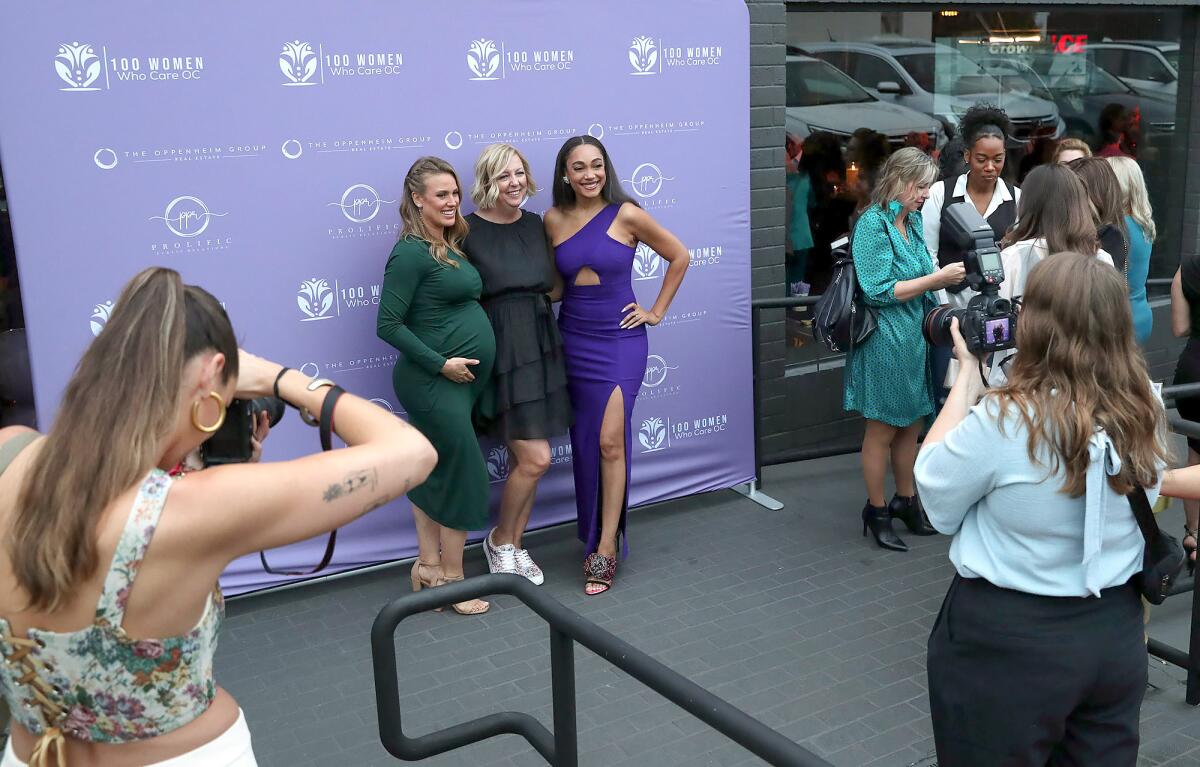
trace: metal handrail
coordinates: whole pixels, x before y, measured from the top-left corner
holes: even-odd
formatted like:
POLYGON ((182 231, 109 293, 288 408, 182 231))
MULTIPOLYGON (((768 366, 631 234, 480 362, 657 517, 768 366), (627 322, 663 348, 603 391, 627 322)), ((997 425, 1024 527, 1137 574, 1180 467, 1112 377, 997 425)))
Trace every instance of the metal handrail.
POLYGON ((394 600, 381 610, 372 626, 371 639, 379 732, 384 748, 395 757, 413 762, 503 734, 521 735, 552 767, 578 767, 578 756, 573 642, 577 642, 772 765, 787 767, 833 767, 830 763, 555 600, 520 575, 494 574, 416 592, 394 600), (481 597, 506 593, 519 599, 549 624, 554 733, 530 715, 513 711, 488 715, 415 738, 403 735, 394 634, 400 622, 413 614, 481 597))

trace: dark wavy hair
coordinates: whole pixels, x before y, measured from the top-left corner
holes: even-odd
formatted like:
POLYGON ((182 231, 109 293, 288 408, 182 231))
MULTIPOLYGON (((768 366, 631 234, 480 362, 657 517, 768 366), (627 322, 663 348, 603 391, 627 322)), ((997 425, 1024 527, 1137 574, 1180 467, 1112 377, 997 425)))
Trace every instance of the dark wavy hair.
POLYGON ((569 138, 562 146, 557 156, 552 187, 552 199, 554 207, 564 209, 573 207, 577 201, 575 193, 566 179, 567 159, 572 151, 580 146, 589 145, 596 147, 603 158, 605 169, 605 182, 600 195, 607 204, 633 203, 639 205, 622 187, 608 152, 599 140, 589 135, 580 135, 569 138))
POLYGON ((968 109, 961 117, 959 123, 959 133, 962 138, 964 150, 969 151, 980 138, 989 137, 999 138, 1006 143, 1008 138, 1014 131, 1010 120, 1005 111, 997 106, 986 103, 977 103, 968 109))
POLYGON ((1109 225, 1117 229, 1128 244, 1128 233, 1125 221, 1125 204, 1119 181, 1110 163, 1099 157, 1075 158, 1066 166, 1080 178, 1091 202, 1099 226, 1109 225))

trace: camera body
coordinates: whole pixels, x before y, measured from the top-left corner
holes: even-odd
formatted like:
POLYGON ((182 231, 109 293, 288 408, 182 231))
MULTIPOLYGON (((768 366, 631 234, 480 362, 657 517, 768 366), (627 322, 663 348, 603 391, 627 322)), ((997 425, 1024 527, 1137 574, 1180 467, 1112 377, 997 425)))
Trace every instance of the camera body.
POLYGON ((1018 312, 1013 303, 997 294, 1004 279, 1003 263, 991 227, 970 202, 965 201, 946 207, 941 224, 952 240, 965 251, 964 261, 967 283, 977 294, 970 299, 966 308, 937 307, 925 315, 922 331, 931 345, 951 347, 953 343, 950 328, 952 319, 958 318, 960 332, 972 353, 980 355, 1013 348, 1016 342, 1015 335, 1018 312))
POLYGON ((248 462, 252 455, 251 437, 260 412, 268 412, 270 426, 276 425, 283 416, 286 406, 283 400, 270 396, 247 400, 234 399, 228 406, 223 424, 201 447, 201 455, 205 467, 226 464, 248 462))

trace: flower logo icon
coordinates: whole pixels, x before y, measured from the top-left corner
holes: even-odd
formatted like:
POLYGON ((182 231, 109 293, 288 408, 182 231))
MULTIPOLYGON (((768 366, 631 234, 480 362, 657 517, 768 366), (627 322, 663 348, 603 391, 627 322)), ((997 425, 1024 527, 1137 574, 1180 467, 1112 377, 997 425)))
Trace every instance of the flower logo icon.
POLYGON ((467 54, 467 65, 474 76, 469 79, 474 80, 485 81, 498 79, 495 74, 499 68, 501 60, 499 51, 494 41, 482 38, 471 42, 467 54))
POLYGON ((628 54, 634 75, 651 75, 656 73, 655 68, 658 63, 658 52, 656 44, 652 38, 645 36, 639 36, 634 38, 629 48, 628 54))
POLYGON ((111 300, 95 305, 90 321, 90 328, 93 336, 98 336, 105 326, 109 318, 114 307, 114 304, 111 300))
POLYGON ((503 446, 498 446, 490 449, 487 456, 486 465, 490 480, 492 483, 503 481, 508 477, 509 471, 509 456, 507 447, 503 446))
POLYGON ((302 321, 310 321, 330 319, 332 315, 328 315, 333 303, 333 292, 327 280, 318 278, 302 281, 297 296, 297 302, 300 309, 306 316, 302 321))
POLYGON ((638 438, 645 452, 652 452, 664 449, 667 435, 667 428, 662 418, 656 417, 643 420, 639 431, 638 438))
POLYGON ((71 92, 75 91, 80 92, 101 90, 97 87, 91 87, 99 77, 101 72, 101 59, 96 54, 92 45, 85 43, 73 42, 60 44, 54 63, 58 76, 68 86, 59 90, 71 92))
POLYGON ((318 84, 311 80, 318 69, 318 56, 309 43, 297 41, 285 43, 279 56, 279 65, 283 75, 289 80, 282 85, 289 86, 306 86, 318 84))
POLYGON ((657 278, 662 259, 657 253, 644 243, 639 243, 636 248, 633 263, 635 279, 641 280, 657 278))

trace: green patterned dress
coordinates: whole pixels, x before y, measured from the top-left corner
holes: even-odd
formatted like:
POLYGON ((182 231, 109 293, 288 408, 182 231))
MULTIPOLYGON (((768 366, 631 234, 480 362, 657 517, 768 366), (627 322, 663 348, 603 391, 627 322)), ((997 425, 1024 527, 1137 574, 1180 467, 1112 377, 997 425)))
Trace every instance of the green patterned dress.
POLYGON ((898 201, 891 201, 886 211, 877 205, 870 206, 861 215, 854 230, 853 256, 859 284, 867 303, 878 308, 877 329, 861 346, 854 348, 847 361, 845 379, 844 410, 860 412, 864 417, 898 427, 905 427, 935 411, 927 360, 927 345, 922 333, 922 317, 937 303, 929 292, 904 302, 895 299, 894 290, 896 282, 920 278, 933 272, 933 264, 925 244, 920 212, 909 213, 906 220, 908 240, 901 235, 894 222, 903 208, 898 201))

